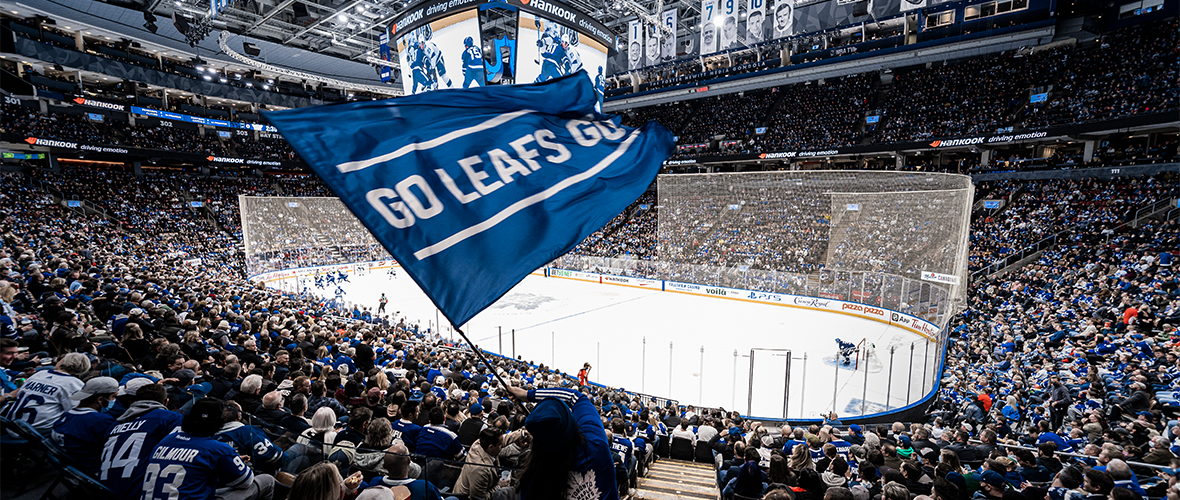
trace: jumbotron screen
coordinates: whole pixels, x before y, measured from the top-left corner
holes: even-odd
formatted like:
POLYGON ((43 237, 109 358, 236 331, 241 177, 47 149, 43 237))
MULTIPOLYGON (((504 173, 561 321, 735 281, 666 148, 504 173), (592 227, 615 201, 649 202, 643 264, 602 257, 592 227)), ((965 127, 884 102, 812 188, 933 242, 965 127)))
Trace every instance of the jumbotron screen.
POLYGON ((490 2, 437 1, 424 3, 406 13, 390 27, 390 38, 394 43, 400 64, 403 89, 407 95, 442 89, 472 88, 477 86, 533 83, 545 81, 584 70, 598 94, 600 105, 605 91, 605 70, 608 55, 613 52, 618 37, 594 20, 564 5, 545 0, 490 2))

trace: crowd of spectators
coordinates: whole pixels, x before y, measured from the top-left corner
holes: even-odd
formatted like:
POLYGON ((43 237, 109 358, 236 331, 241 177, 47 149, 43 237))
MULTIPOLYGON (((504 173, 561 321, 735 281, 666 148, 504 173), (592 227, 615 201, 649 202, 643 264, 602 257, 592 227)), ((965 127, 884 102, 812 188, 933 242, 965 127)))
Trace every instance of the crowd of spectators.
POLYGON ((863 74, 825 80, 822 84, 818 82, 792 86, 781 90, 783 96, 778 107, 770 114, 766 134, 760 138, 761 147, 766 151, 805 150, 850 146, 857 143, 864 112, 867 108, 872 83, 870 75, 863 74))
POLYGON ((1159 176, 1134 178, 1036 181, 1019 182, 1007 181, 999 183, 989 195, 994 199, 1007 198, 1006 193, 1016 194, 1011 204, 995 214, 986 209, 972 222, 969 270, 974 271, 1046 238, 1065 230, 1078 232, 1083 230, 1100 234, 1113 234, 1114 228, 1128 222, 1138 208, 1156 201, 1180 195, 1174 175, 1167 174, 1159 176))
POLYGON ((1054 87, 1047 102, 1026 108, 1029 115, 1022 120, 1026 127, 1040 127, 1109 119, 1162 111, 1180 107, 1180 92, 1176 84, 1180 63, 1176 50, 1180 26, 1174 18, 1171 22, 1154 23, 1134 29, 1119 30, 1102 36, 1091 47, 1061 55, 1063 73, 1053 81, 1054 87))
MULTIPOLYGON (((645 409, 637 395, 589 384, 565 372, 496 356, 485 358, 448 341, 411 319, 384 314, 367 323, 353 321, 345 310, 331 309, 318 299, 282 295, 246 282, 240 275, 211 265, 184 265, 189 256, 171 253, 167 236, 144 230, 132 236, 125 227, 55 205, 18 174, 1 175, 0 210, 5 229, 0 258, 0 313, 4 415, 59 443, 65 453, 59 459, 93 476, 121 498, 179 490, 187 498, 212 498, 214 486, 234 498, 271 498, 277 482, 291 488, 289 495, 343 483, 349 496, 371 489, 406 487, 425 498, 439 498, 439 491, 483 499, 499 493, 549 499, 570 490, 585 498, 612 498, 634 486, 637 475, 654 456, 655 422, 670 410, 645 409), (186 466, 189 479, 158 470, 186 466), (627 454, 613 454, 608 440, 627 445, 627 454), (152 452, 176 448, 193 451, 189 455, 152 452), (603 425, 627 428, 609 435, 603 425)), ((149 199, 141 210, 156 208, 149 199)), ((127 192, 109 192, 114 200, 127 192)))
MULTIPOLYGON (((1010 127, 1016 131, 1115 118, 1180 108, 1180 92, 1175 84, 1180 61, 1173 49, 1180 42, 1176 20, 1126 27, 1084 44, 1041 50, 1023 50, 896 70, 891 84, 880 84, 875 72, 632 109, 623 112, 627 124, 634 125, 653 119, 665 124, 684 147, 674 159, 784 151, 818 150, 874 143, 891 143, 990 133, 1010 127), (1029 95, 1035 91, 1049 94, 1045 103, 1029 104, 1029 95), (864 117, 875 112, 881 122, 867 125, 864 117)), ((4 104, 5 132, 106 145, 286 161, 299 159, 282 137, 218 137, 212 129, 203 134, 187 127, 136 124, 110 119, 103 123, 90 122, 83 114, 38 111, 4 104)), ((1082 166, 1081 159, 1025 158, 1013 168, 1043 168, 1082 166)), ((1176 157, 1175 145, 1134 156, 1176 157)), ((1099 152, 1094 162, 1117 165, 1120 154, 1099 152)), ((986 170, 1006 169, 1008 165, 995 161, 986 170)))
POLYGON ((750 122, 748 116, 765 116, 766 133, 744 148, 733 148, 715 144, 680 154, 678 158, 758 152, 815 150, 865 144, 882 144, 991 133, 1001 129, 1028 130, 1180 109, 1180 93, 1176 85, 1180 61, 1174 48, 1180 41, 1177 21, 1169 20, 1122 28, 1086 43, 1043 50, 1023 50, 895 70, 892 82, 881 87, 882 94, 874 95, 876 72, 825 80, 786 85, 771 90, 782 98, 768 110, 762 94, 711 98, 729 108, 748 108, 738 120, 730 113, 703 113, 685 101, 626 111, 633 125, 652 118, 670 127, 682 145, 706 142, 715 135, 733 136, 750 122), (1046 103, 1029 104, 1034 91, 1049 93, 1046 103), (881 122, 865 127, 865 116, 877 112, 881 122), (677 109, 690 111, 688 120, 677 109))
MULTIPOLYGON (((1175 221, 1101 230, 1080 220, 1114 223, 1135 200, 1176 193, 1173 178, 982 186, 990 196, 1029 192, 1031 201, 1010 206, 1001 221, 1038 219, 1072 234, 1025 269, 973 283, 967 309, 951 321, 943 386, 927 420, 883 426, 844 425, 835 414, 815 425, 767 427, 727 410, 663 406, 624 391, 587 384, 571 374, 492 355, 483 358, 406 318, 382 315, 359 323, 319 299, 296 297, 257 287, 217 266, 181 264, 193 255, 209 258, 202 244, 174 253, 175 241, 146 218, 109 222, 55 205, 17 174, 1 175, 0 211, 5 227, 0 255, 1 398, 14 401, 4 416, 21 420, 65 448, 69 461, 124 497, 168 486, 151 471, 183 462, 183 453, 153 453, 161 449, 196 450, 210 460, 185 463, 200 480, 176 479, 175 487, 192 496, 212 496, 212 484, 227 485, 238 498, 350 498, 402 487, 429 498, 463 494, 470 498, 611 498, 629 493, 656 456, 712 463, 722 498, 938 500, 1034 500, 1179 498, 1177 458, 1180 364, 1173 348, 1180 314, 1180 284, 1171 269, 1180 231, 1175 221), (46 386, 63 392, 62 398, 41 398, 46 386), (129 450, 114 457, 101 451, 111 446, 129 450), (322 488, 334 492, 325 496, 297 496, 322 488), (137 452, 125 443, 143 439, 137 452)), ((142 212, 167 210, 177 178, 71 171, 41 180, 83 192, 98 205, 114 199, 142 212)), ((648 247, 656 197, 650 193, 586 244, 603 250, 648 247)), ((200 181, 193 192, 231 191, 266 193, 267 184, 242 178, 200 181)))

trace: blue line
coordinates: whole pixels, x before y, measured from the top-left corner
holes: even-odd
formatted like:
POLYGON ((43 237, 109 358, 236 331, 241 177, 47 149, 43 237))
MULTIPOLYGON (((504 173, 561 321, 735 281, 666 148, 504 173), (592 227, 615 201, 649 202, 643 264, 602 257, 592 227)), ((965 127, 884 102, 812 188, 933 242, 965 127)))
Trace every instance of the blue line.
MULTIPOLYGON (((517 328, 517 330, 525 330, 542 326, 548 324, 557 322, 574 317, 623 304, 633 301, 653 296, 658 292, 654 292, 646 296, 642 296, 606 305, 600 307, 579 312, 523 328, 517 328)), ((497 336, 489 336, 476 340, 479 342, 499 337, 497 336)))

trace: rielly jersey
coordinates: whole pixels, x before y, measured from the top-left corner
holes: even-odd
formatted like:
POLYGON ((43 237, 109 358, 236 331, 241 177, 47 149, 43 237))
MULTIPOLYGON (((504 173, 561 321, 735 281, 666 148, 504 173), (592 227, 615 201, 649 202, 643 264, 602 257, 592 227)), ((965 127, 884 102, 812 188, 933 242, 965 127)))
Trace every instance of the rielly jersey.
POLYGON ((240 458, 234 448, 211 437, 195 437, 181 431, 165 437, 154 450, 148 459, 144 477, 142 499, 146 500, 179 498, 186 499, 214 499, 217 488, 239 488, 253 480, 253 473, 240 458))
POLYGON ((166 436, 180 427, 183 417, 178 413, 164 409, 153 409, 131 420, 119 423, 111 431, 103 450, 101 470, 99 480, 112 490, 117 498, 137 498, 143 490, 143 481, 148 458, 159 442, 166 436))

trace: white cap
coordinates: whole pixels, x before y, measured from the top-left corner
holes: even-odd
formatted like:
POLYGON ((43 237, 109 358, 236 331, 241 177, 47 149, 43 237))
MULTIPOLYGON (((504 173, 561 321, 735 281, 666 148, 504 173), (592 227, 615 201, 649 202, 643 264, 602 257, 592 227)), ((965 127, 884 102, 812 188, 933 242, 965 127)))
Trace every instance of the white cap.
POLYGON ((123 387, 119 389, 116 395, 118 396, 131 395, 136 395, 139 388, 155 383, 148 378, 138 377, 127 382, 123 387))
POLYGON ((118 382, 114 379, 110 377, 96 377, 87 381, 82 389, 70 396, 73 401, 81 401, 93 395, 108 394, 115 394, 120 390, 118 382))

